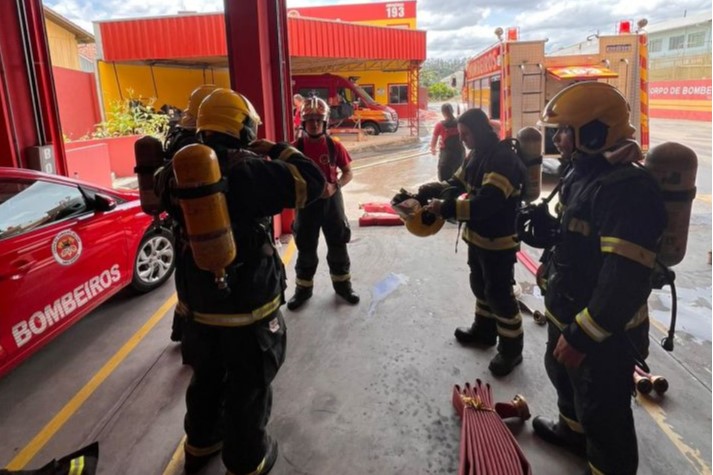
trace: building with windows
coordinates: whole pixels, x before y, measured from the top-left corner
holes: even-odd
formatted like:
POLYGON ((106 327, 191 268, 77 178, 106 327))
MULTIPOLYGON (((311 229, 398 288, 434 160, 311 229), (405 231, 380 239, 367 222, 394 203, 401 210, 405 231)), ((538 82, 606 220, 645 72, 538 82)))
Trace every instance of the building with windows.
POLYGON ((711 121, 711 11, 702 14, 673 19, 650 25, 646 28, 648 34, 650 117, 676 118, 711 121))
MULTIPOLYGON (((412 131, 417 120, 419 67, 426 57, 426 32, 416 30, 416 1, 411 1, 287 9, 287 21, 290 67, 292 76, 336 74, 359 85, 381 105, 389 106, 398 113, 398 118, 407 120, 412 131)), ((225 30, 222 13, 186 13, 172 16, 115 20, 95 22, 95 35, 97 39, 97 68, 104 111, 110 110, 111 104, 129 97, 140 100, 152 99, 157 107, 165 104, 182 107, 192 89, 201 83, 213 83, 223 87, 229 84, 225 30), (194 38, 192 42, 177 42, 175 38, 194 38)))
MULTIPOLYGON (((291 17, 314 18, 382 27, 398 28, 412 30, 417 29, 416 8, 416 1, 412 1, 360 4, 347 4, 328 6, 289 8, 287 14, 291 17)), ((374 64, 370 64, 354 65, 347 69, 338 66, 327 71, 347 78, 353 77, 365 91, 380 104, 388 105, 398 112, 400 117, 408 117, 409 92, 418 86, 418 80, 409 77, 409 71, 396 64, 374 64)), ((343 41, 347 39, 334 38, 333 41, 343 41)))

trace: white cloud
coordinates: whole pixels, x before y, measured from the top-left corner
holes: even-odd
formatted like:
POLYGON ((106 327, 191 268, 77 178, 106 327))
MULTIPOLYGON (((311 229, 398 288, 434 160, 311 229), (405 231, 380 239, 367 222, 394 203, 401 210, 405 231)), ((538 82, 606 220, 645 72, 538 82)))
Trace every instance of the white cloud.
MULTIPOLYGON (((495 42, 494 28, 519 27, 521 39, 549 39, 547 44, 549 49, 570 45, 584 40, 592 33, 613 33, 618 21, 624 19, 637 20, 645 16, 650 24, 705 11, 711 11, 710 0, 631 0, 624 2, 620 0, 501 0, 486 3, 481 0, 418 0, 418 28, 428 31, 428 57, 448 58, 472 56, 495 42)), ((170 15, 182 10, 201 12, 223 11, 223 0, 178 0, 170 2, 163 0, 44 0, 45 4, 89 31, 93 31, 92 21, 119 18, 170 15)), ((287 0, 288 7, 298 7, 357 3, 357 0, 287 0)))

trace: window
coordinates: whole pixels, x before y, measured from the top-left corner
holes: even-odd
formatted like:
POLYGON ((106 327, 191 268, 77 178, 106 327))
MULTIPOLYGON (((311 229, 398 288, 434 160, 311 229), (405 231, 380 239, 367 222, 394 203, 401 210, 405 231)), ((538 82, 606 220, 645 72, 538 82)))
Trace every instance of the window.
POLYGON ((389 104, 408 104, 408 86, 404 84, 399 85, 389 85, 389 104))
POLYGON ((656 52, 661 52, 662 50, 662 40, 660 39, 655 39, 657 40, 652 40, 649 44, 649 52, 655 53, 656 52))
POLYGON ((318 97, 328 102, 329 102, 329 93, 328 88, 302 88, 297 92, 306 99, 310 97, 318 97))
POLYGON ((694 48, 703 46, 705 41, 705 33, 706 32, 702 31, 688 34, 687 43, 687 48, 694 48))
POLYGON ((0 181, 0 239, 14 236, 49 223, 55 222, 65 218, 82 212, 87 209, 84 197, 77 187, 40 181, 14 180, 0 181))
POLYGON ((683 49, 684 47, 684 42, 685 36, 683 35, 678 35, 680 36, 670 37, 669 40, 669 50, 676 50, 683 49))
POLYGON ((366 84, 364 85, 360 85, 360 86, 372 99, 374 96, 375 88, 373 84, 366 84))

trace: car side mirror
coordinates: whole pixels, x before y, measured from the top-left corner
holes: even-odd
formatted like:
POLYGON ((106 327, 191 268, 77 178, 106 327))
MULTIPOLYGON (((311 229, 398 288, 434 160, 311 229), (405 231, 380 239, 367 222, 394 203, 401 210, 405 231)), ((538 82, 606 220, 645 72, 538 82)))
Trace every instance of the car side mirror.
POLYGON ((110 211, 114 209, 117 205, 115 200, 111 197, 107 195, 100 193, 96 193, 94 196, 94 207, 95 211, 104 212, 110 211))

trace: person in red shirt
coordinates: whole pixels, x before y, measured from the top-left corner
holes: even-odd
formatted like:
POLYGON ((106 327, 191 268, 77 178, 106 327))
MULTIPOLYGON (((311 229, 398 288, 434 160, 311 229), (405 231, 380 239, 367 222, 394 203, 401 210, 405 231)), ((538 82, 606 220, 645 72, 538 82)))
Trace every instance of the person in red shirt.
POLYGON ((436 147, 438 146, 439 153, 438 170, 438 177, 439 181, 449 180, 463 163, 465 155, 465 150, 461 142, 457 125, 457 121, 454 115, 453 108, 450 103, 444 103, 441 108, 444 119, 436 124, 430 145, 430 150, 432 155, 436 155, 436 147))
POLYGON ((300 137, 301 127, 301 107, 304 102, 304 97, 300 94, 294 94, 293 99, 293 107, 294 117, 293 121, 294 129, 294 137, 296 138, 300 137))
POLYGON ((317 270, 318 260, 317 251, 320 229, 323 233, 328 247, 327 260, 334 291, 352 305, 359 303, 360 298, 352 288, 350 272, 350 260, 346 246, 351 237, 351 232, 345 212, 341 188, 351 181, 353 176, 350 166, 351 158, 343 145, 329 136, 326 132, 330 110, 326 102, 318 97, 309 97, 301 106, 301 124, 304 134, 293 142, 293 146, 316 163, 326 178, 327 186, 322 198, 298 211, 292 227, 298 252, 296 263, 296 288, 294 296, 287 303, 288 309, 295 310, 302 306, 313 294, 313 278, 317 270))

